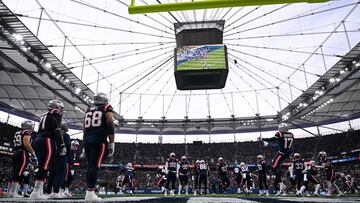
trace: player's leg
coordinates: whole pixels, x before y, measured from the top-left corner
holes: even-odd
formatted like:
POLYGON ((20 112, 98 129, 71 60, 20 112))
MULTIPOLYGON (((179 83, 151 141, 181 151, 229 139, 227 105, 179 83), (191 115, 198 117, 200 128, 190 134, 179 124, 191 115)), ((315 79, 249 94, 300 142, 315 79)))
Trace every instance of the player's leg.
POLYGON ((184 178, 185 190, 185 194, 188 195, 189 185, 188 186, 189 179, 188 175, 185 175, 184 178))
POLYGON ((309 181, 314 184, 315 187, 314 194, 315 195, 319 196, 320 183, 319 182, 313 175, 307 175, 307 177, 308 181, 309 181))
POLYGON ((86 180, 87 180, 87 189, 85 197, 85 200, 102 200, 95 193, 96 186, 98 174, 101 164, 105 156, 106 146, 104 143, 86 143, 85 146, 85 151, 87 159, 88 165, 86 180))
POLYGON ((49 138, 41 137, 37 137, 34 142, 33 144, 33 148, 35 152, 36 156, 38 160, 38 166, 37 171, 35 177, 35 182, 33 191, 30 196, 30 199, 44 199, 48 198, 43 194, 43 188, 45 179, 48 171, 51 167, 52 162, 56 153, 56 147, 54 141, 49 138))
POLYGON ((175 190, 176 186, 175 188, 176 181, 177 177, 176 179, 176 174, 174 173, 170 173, 172 174, 171 177, 171 190, 170 191, 171 195, 175 196, 173 195, 175 195, 175 190))
POLYGON ((195 196, 197 194, 198 186, 198 177, 196 174, 194 177, 194 185, 193 183, 194 187, 194 192, 193 190, 195 196))
POLYGON ((135 191, 135 177, 133 177, 132 176, 131 181, 130 185, 131 183, 131 189, 133 194, 135 191))
POLYGON ((279 170, 279 167, 281 163, 285 158, 285 155, 282 153, 278 152, 274 159, 273 160, 271 165, 271 169, 273 173, 275 176, 275 180, 274 184, 277 188, 278 183, 280 187, 280 188, 277 194, 275 195, 279 195, 283 193, 286 187, 284 183, 283 183, 281 178, 281 174, 279 170))
POLYGON ((66 171, 65 180, 63 184, 64 187, 62 188, 64 189, 63 194, 65 196, 72 196, 72 194, 70 194, 69 189, 73 180, 73 171, 74 170, 70 169, 70 166, 68 162, 66 165, 66 171))
POLYGON ((204 193, 202 194, 207 195, 208 185, 207 175, 204 175, 204 181, 203 179, 204 183, 204 193))
POLYGON ((56 198, 61 198, 61 197, 59 193, 60 187, 64 182, 65 175, 66 171, 66 156, 58 156, 60 155, 56 156, 56 166, 54 163, 55 167, 55 175, 53 185, 53 197, 56 198))
POLYGON ((264 189, 263 184, 263 176, 262 175, 258 175, 258 182, 259 196, 261 196, 264 192, 263 187, 264 189))
POLYGON ((55 175, 56 171, 55 170, 55 165, 57 164, 52 164, 51 168, 49 170, 48 175, 46 181, 45 193, 49 195, 52 193, 54 178, 55 180, 55 175))
POLYGON ((18 195, 19 183, 20 179, 25 168, 27 163, 27 159, 26 152, 24 151, 18 151, 13 154, 13 160, 12 158, 13 164, 13 174, 12 179, 9 190, 7 191, 9 191, 7 196, 13 198, 19 198, 23 196, 18 195))
POLYGON ((183 182, 183 175, 179 175, 179 182, 178 191, 178 195, 182 194, 181 193, 183 182))

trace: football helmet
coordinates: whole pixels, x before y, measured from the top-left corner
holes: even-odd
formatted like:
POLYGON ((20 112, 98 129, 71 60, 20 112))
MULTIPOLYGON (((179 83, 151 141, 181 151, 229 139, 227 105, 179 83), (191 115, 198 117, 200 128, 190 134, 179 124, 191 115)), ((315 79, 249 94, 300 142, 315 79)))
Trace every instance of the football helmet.
POLYGON ((206 161, 202 160, 201 159, 200 164, 205 164, 205 162, 206 161))
POLYGON ((300 154, 298 153, 294 153, 294 158, 296 159, 300 159, 300 154))
POLYGON ((240 167, 247 165, 243 162, 241 162, 240 165, 240 167))
POLYGON ((126 168, 132 168, 132 163, 128 162, 130 163, 127 163, 126 168))
POLYGON ((200 164, 200 160, 196 160, 196 162, 195 162, 197 165, 200 164))
POLYGON ((311 166, 315 166, 316 162, 313 160, 311 160, 310 163, 311 166))
POLYGON ((64 109, 64 105, 63 102, 62 102, 59 100, 51 100, 50 102, 49 100, 48 106, 48 110, 50 111, 56 109, 61 111, 61 113, 64 109))
POLYGON ((175 158, 175 156, 176 156, 174 152, 171 152, 170 154, 170 158, 175 158))
POLYGON ((279 123, 278 130, 281 132, 288 132, 289 129, 287 124, 285 123, 281 123, 280 125, 279 123))
POLYGON ((96 93, 93 97, 93 103, 96 105, 101 105, 107 103, 108 103, 108 98, 106 94, 101 92, 96 93))
POLYGON ((73 140, 72 142, 71 140, 71 149, 73 150, 77 150, 79 146, 79 142, 77 140, 73 140))
POLYGON ((29 120, 26 120, 21 123, 21 128, 27 130, 33 130, 34 126, 34 123, 33 122, 29 120))
POLYGON ((263 155, 258 155, 257 158, 259 160, 263 160, 264 159, 263 155))
POLYGON ((322 152, 319 152, 319 157, 326 157, 327 155, 328 154, 324 151, 320 151, 322 152))
POLYGON ((181 159, 182 161, 186 161, 187 159, 187 157, 186 156, 182 156, 181 159))
POLYGON ((218 160, 220 162, 222 162, 224 160, 223 157, 219 157, 218 160))
POLYGON ((63 123, 63 125, 62 123, 60 127, 62 131, 67 132, 69 131, 67 124, 63 123))

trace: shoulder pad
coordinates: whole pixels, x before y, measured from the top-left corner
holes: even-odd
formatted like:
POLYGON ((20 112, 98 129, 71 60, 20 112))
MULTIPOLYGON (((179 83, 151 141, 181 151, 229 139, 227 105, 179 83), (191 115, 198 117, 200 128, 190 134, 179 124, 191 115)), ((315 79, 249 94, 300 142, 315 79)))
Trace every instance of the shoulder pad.
POLYGON ((106 105, 105 103, 104 110, 105 111, 111 110, 114 108, 110 105, 112 104, 107 103, 106 105))
POLYGON ((29 130, 23 130, 22 133, 22 135, 31 135, 32 132, 29 130))

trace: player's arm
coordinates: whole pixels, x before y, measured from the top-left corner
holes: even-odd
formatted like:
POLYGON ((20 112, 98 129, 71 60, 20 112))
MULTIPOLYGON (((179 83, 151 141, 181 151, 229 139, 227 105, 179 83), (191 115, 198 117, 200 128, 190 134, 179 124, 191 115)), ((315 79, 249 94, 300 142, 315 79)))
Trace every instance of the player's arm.
POLYGON ((31 138, 31 135, 24 135, 23 138, 23 142, 25 149, 33 155, 35 155, 35 153, 31 145, 31 140, 30 142, 31 138))
POLYGON ((52 117, 50 117, 51 121, 50 119, 51 124, 50 125, 53 130, 53 133, 56 141, 59 145, 60 146, 59 150, 59 154, 62 156, 66 155, 66 149, 63 137, 63 133, 60 126, 61 122, 61 115, 54 113, 52 117))
POLYGON ((112 157, 115 151, 114 134, 115 128, 114 124, 113 113, 111 112, 107 112, 106 115, 106 122, 109 142, 108 146, 109 148, 109 156, 112 157))
POLYGON ((168 160, 165 164, 165 169, 164 167, 165 171, 165 174, 168 174, 168 160))
POLYGON ((180 164, 178 162, 177 164, 176 171, 177 175, 179 175, 180 164))
POLYGON ((294 163, 291 163, 291 167, 290 165, 288 169, 290 173, 290 177, 293 178, 294 168, 294 163))

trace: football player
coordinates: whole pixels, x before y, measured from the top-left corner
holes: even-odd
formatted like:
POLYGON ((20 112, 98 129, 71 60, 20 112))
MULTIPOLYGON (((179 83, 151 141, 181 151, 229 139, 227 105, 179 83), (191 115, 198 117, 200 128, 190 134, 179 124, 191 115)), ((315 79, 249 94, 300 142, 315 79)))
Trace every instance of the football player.
POLYGON ((31 145, 31 136, 33 129, 33 122, 28 120, 22 122, 21 125, 22 130, 15 133, 13 143, 14 144, 13 149, 12 164, 13 162, 13 171, 12 178, 10 182, 10 185, 8 190, 7 197, 12 198, 18 198, 23 197, 18 194, 19 184, 19 182, 22 176, 25 169, 28 165, 29 153, 35 156, 35 153, 31 145))
POLYGON ((294 155, 294 159, 292 160, 290 174, 290 178, 294 180, 296 191, 296 195, 298 196, 302 196, 303 194, 300 190, 303 184, 304 176, 306 169, 305 161, 302 159, 300 154, 299 153, 295 153, 294 155))
POLYGON ((183 187, 184 189, 185 187, 185 194, 188 195, 188 181, 189 177, 188 176, 189 172, 189 168, 190 166, 186 156, 183 156, 182 155, 181 160, 178 164, 178 168, 177 173, 179 178, 179 182, 178 195, 180 195, 183 187))
POLYGON ((173 197, 175 194, 175 186, 177 169, 177 165, 178 161, 174 152, 172 152, 171 154, 170 152, 170 157, 166 162, 165 166, 165 170, 167 174, 166 188, 165 193, 164 195, 167 196, 168 189, 169 191, 170 189, 170 193, 173 197), (170 188, 170 183, 171 185, 171 191, 170 188))
MULTIPOLYGON (((61 127, 63 138, 65 145, 66 149, 66 153, 65 155, 60 155, 57 150, 57 152, 55 158, 55 164, 52 165, 50 171, 47 182, 46 191, 47 194, 50 194, 49 198, 63 198, 62 193, 60 193, 60 188, 62 184, 63 184, 65 180, 66 168, 66 158, 67 160, 66 154, 71 153, 70 152, 70 136, 66 133, 68 132, 68 128, 66 124, 61 124, 61 127)), ((59 146, 56 147, 59 148, 59 146)))
POLYGON ((76 158, 76 153, 79 147, 79 142, 76 140, 74 140, 70 142, 70 148, 67 143, 67 151, 66 168, 65 179, 62 185, 61 190, 62 196, 69 197, 73 196, 72 195, 69 191, 69 189, 73 180, 74 172, 73 166, 76 158))
POLYGON ((319 164, 320 164, 319 168, 323 168, 326 175, 327 185, 328 192, 327 195, 330 196, 331 196, 332 192, 332 187, 334 186, 338 194, 338 196, 343 196, 343 194, 335 182, 335 172, 333 166, 331 162, 327 157, 327 153, 323 151, 319 152, 319 164))
POLYGON ((234 168, 233 173, 234 177, 235 175, 235 179, 237 186, 237 193, 240 194, 241 192, 242 176, 240 167, 238 165, 234 168))
POLYGON ((210 171, 208 166, 204 160, 201 160, 199 166, 199 181, 198 185, 200 192, 200 194, 204 194, 205 195, 207 194, 208 182, 208 176, 210 175, 210 171))
POLYGON ((85 152, 87 160, 87 173, 86 177, 87 185, 87 189, 85 197, 85 201, 97 201, 102 199, 96 195, 95 191, 98 175, 99 170, 102 162, 106 156, 111 157, 113 156, 115 150, 114 135, 114 130, 113 111, 112 106, 108 103, 108 99, 106 94, 99 92, 93 96, 93 104, 85 113, 84 121, 83 126, 84 130, 84 136, 83 140, 84 144, 85 152))
POLYGON ((281 123, 278 128, 279 130, 280 131, 276 132, 275 136, 271 138, 265 138, 261 140, 264 141, 264 146, 268 145, 268 142, 272 142, 276 141, 278 150, 276 155, 271 164, 271 169, 273 173, 275 176, 275 186, 280 185, 280 190, 276 193, 277 196, 284 193, 285 191, 286 185, 283 183, 280 172, 279 167, 282 162, 283 161, 289 157, 292 151, 294 139, 294 135, 290 132, 288 130, 288 125, 285 123, 281 123))
POLYGON ((240 168, 242 175, 242 184, 240 184, 245 186, 245 194, 249 196, 250 190, 251 185, 252 185, 250 172, 248 166, 243 162, 240 163, 240 168))
POLYGON ((220 157, 218 158, 217 169, 218 173, 218 177, 221 183, 222 189, 225 195, 227 195, 227 189, 230 185, 230 181, 228 177, 227 170, 228 170, 228 166, 222 157, 220 157))
POLYGON ((194 195, 198 195, 197 194, 199 179, 199 170, 200 160, 196 160, 195 165, 193 169, 193 176, 192 181, 193 179, 193 185, 194 195))
POLYGON ((267 163, 262 155, 258 155, 257 158, 257 166, 258 178, 259 192, 259 196, 266 194, 266 196, 269 196, 269 192, 267 180, 268 171, 267 166, 268 168, 267 163), (264 189, 265 187, 265 191, 264 189))
POLYGON ((130 188, 131 188, 130 193, 132 196, 135 190, 135 174, 133 166, 132 168, 132 163, 129 162, 123 170, 124 177, 123 177, 121 185, 122 192, 125 193, 126 185, 129 184, 130 188))
POLYGON ((36 174, 36 178, 33 191, 30 196, 30 199, 48 199, 43 193, 43 187, 44 183, 47 173, 54 161, 55 156, 57 151, 58 151, 59 156, 66 156, 66 149, 63 138, 62 132, 60 127, 63 113, 64 105, 61 101, 57 100, 51 100, 48 104, 48 112, 42 115, 39 123, 39 127, 38 132, 33 143, 33 147, 35 151, 36 156, 38 160, 38 166, 36 174), (57 144, 58 148, 55 148, 57 144))
POLYGON ((159 166, 157 172, 157 177, 159 178, 156 184, 160 189, 161 187, 161 191, 163 192, 165 191, 165 187, 162 186, 166 183, 167 178, 166 177, 166 172, 164 166, 159 166))

